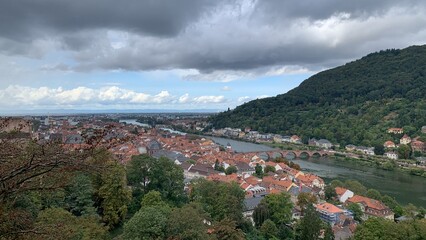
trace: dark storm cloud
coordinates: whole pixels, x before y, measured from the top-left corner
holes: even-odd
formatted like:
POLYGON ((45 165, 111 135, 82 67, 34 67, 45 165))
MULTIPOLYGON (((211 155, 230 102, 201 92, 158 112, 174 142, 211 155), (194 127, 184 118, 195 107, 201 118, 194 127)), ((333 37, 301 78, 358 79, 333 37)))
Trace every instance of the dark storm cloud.
MULTIPOLYGON (((372 51, 394 47, 398 48, 421 43, 426 39, 426 1, 409 0, 356 0, 352 1, 340 0, 267 0, 263 1, 243 0, 169 0, 130 0, 124 1, 102 0, 8 0, 0 0, 0 53, 39 56, 51 46, 56 49, 69 51, 75 63, 74 70, 87 71, 95 69, 151 70, 196 69, 203 74, 210 74, 216 71, 253 71, 289 65, 294 65, 316 70, 336 65, 361 56, 372 51)), ((70 70, 66 65, 61 68, 70 70)))
POLYGON ((198 18, 203 12, 221 2, 222 1, 196 0, 127 0, 123 1, 111 0, 7 0, 0 0, 0 35, 6 38, 17 40, 26 40, 31 37, 46 33, 66 32, 79 31, 86 29, 94 29, 101 28, 126 30, 161 36, 172 36, 177 34, 191 22, 198 18))
POLYGON ((355 18, 360 17, 367 17, 373 15, 379 15, 387 12, 390 8, 397 7, 411 7, 426 4, 424 0, 342 0, 312 0, 294 1, 272 0, 265 1, 259 1, 256 7, 259 14, 267 13, 264 17, 270 21, 297 18, 307 18, 315 20, 322 19, 326 19, 335 14, 342 13, 342 12, 351 14, 351 16, 355 18))

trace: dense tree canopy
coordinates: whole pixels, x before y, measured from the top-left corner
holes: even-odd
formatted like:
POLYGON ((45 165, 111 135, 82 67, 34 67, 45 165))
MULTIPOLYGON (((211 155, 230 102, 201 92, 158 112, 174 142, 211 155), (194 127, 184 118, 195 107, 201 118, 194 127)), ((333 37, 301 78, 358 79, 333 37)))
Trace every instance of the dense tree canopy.
POLYGON ((137 156, 133 156, 127 167, 127 177, 129 185, 133 187, 133 194, 136 199, 141 197, 148 192, 154 190, 160 192, 163 198, 170 202, 172 204, 178 205, 183 203, 186 201, 184 191, 184 184, 183 182, 184 178, 182 169, 169 159, 162 157, 157 159, 146 155, 139 155, 137 156))
POLYGON ((123 166, 117 163, 113 163, 113 167, 107 172, 103 173, 100 177, 100 185, 98 190, 96 193, 99 210, 101 212, 102 220, 111 228, 123 221, 127 213, 127 207, 131 200, 131 191, 128 189, 126 179, 125 170, 123 166))
POLYGON ((243 190, 235 183, 230 183, 232 184, 217 182, 204 180, 204 178, 194 182, 191 196, 191 200, 195 202, 200 204, 205 211, 216 221, 220 221, 227 218, 241 224, 242 218, 243 206, 243 202, 245 194, 243 190))
POLYGON ((356 228, 354 239, 357 240, 391 240, 422 239, 426 239, 426 221, 425 219, 413 221, 405 221, 401 223, 397 223, 385 219, 375 218, 369 218, 369 219, 356 228))
POLYGON ((291 219, 293 205, 290 199, 290 195, 288 193, 282 192, 283 193, 275 194, 270 194, 265 197, 265 198, 261 200, 266 204, 269 210, 270 218, 276 225, 279 225, 289 223, 291 219))
POLYGON ((320 239, 320 231, 322 228, 322 222, 318 214, 313 206, 314 205, 308 205, 305 211, 305 214, 297 226, 296 233, 297 231, 296 238, 296 239, 301 240, 309 239, 310 240, 316 240, 320 239))

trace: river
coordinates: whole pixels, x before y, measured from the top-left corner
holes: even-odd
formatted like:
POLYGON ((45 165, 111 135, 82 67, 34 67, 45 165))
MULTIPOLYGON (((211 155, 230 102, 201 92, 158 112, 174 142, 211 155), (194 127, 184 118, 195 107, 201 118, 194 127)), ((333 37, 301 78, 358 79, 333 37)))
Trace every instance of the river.
POLYGON ((131 124, 143 127, 150 128, 152 127, 148 124, 137 122, 137 119, 120 119, 119 122, 122 123, 131 124))
MULTIPOLYGON (((332 158, 320 158, 318 159, 300 160, 300 158, 292 161, 300 165, 303 171, 313 173, 321 177, 327 182, 329 182, 334 179, 342 180, 353 179, 358 181, 368 188, 372 188, 376 189, 382 193, 394 197, 400 203, 405 205, 412 202, 414 205, 426 207, 426 179, 422 177, 410 175, 406 173, 397 171, 388 171, 371 167, 359 165, 352 161, 336 160, 332 158)), ((244 152, 267 151, 274 149, 264 145, 244 142, 223 138, 213 137, 209 137, 217 143, 225 146, 229 142, 233 149, 238 152, 244 152)))

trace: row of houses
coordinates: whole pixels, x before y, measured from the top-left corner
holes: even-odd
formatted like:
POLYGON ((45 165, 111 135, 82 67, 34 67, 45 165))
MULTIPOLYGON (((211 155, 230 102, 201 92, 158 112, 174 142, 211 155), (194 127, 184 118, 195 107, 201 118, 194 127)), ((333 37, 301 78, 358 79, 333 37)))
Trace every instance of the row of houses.
POLYGON ((375 149, 374 147, 358 146, 354 146, 356 145, 348 144, 350 145, 346 145, 345 148, 347 151, 356 152, 358 152, 367 155, 371 155, 371 156, 375 155, 374 151, 375 149))

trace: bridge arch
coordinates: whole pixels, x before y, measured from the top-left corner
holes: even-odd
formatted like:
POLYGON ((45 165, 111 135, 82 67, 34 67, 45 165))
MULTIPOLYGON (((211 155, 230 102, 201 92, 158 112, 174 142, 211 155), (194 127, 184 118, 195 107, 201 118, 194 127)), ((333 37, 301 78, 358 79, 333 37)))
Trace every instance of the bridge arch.
POLYGON ((284 156, 284 158, 289 159, 287 160, 291 160, 296 158, 299 156, 295 153, 297 152, 291 151, 287 151, 284 156))
POLYGON ((311 155, 308 151, 302 151, 300 152, 298 157, 301 159, 308 159, 312 156, 311 155))

